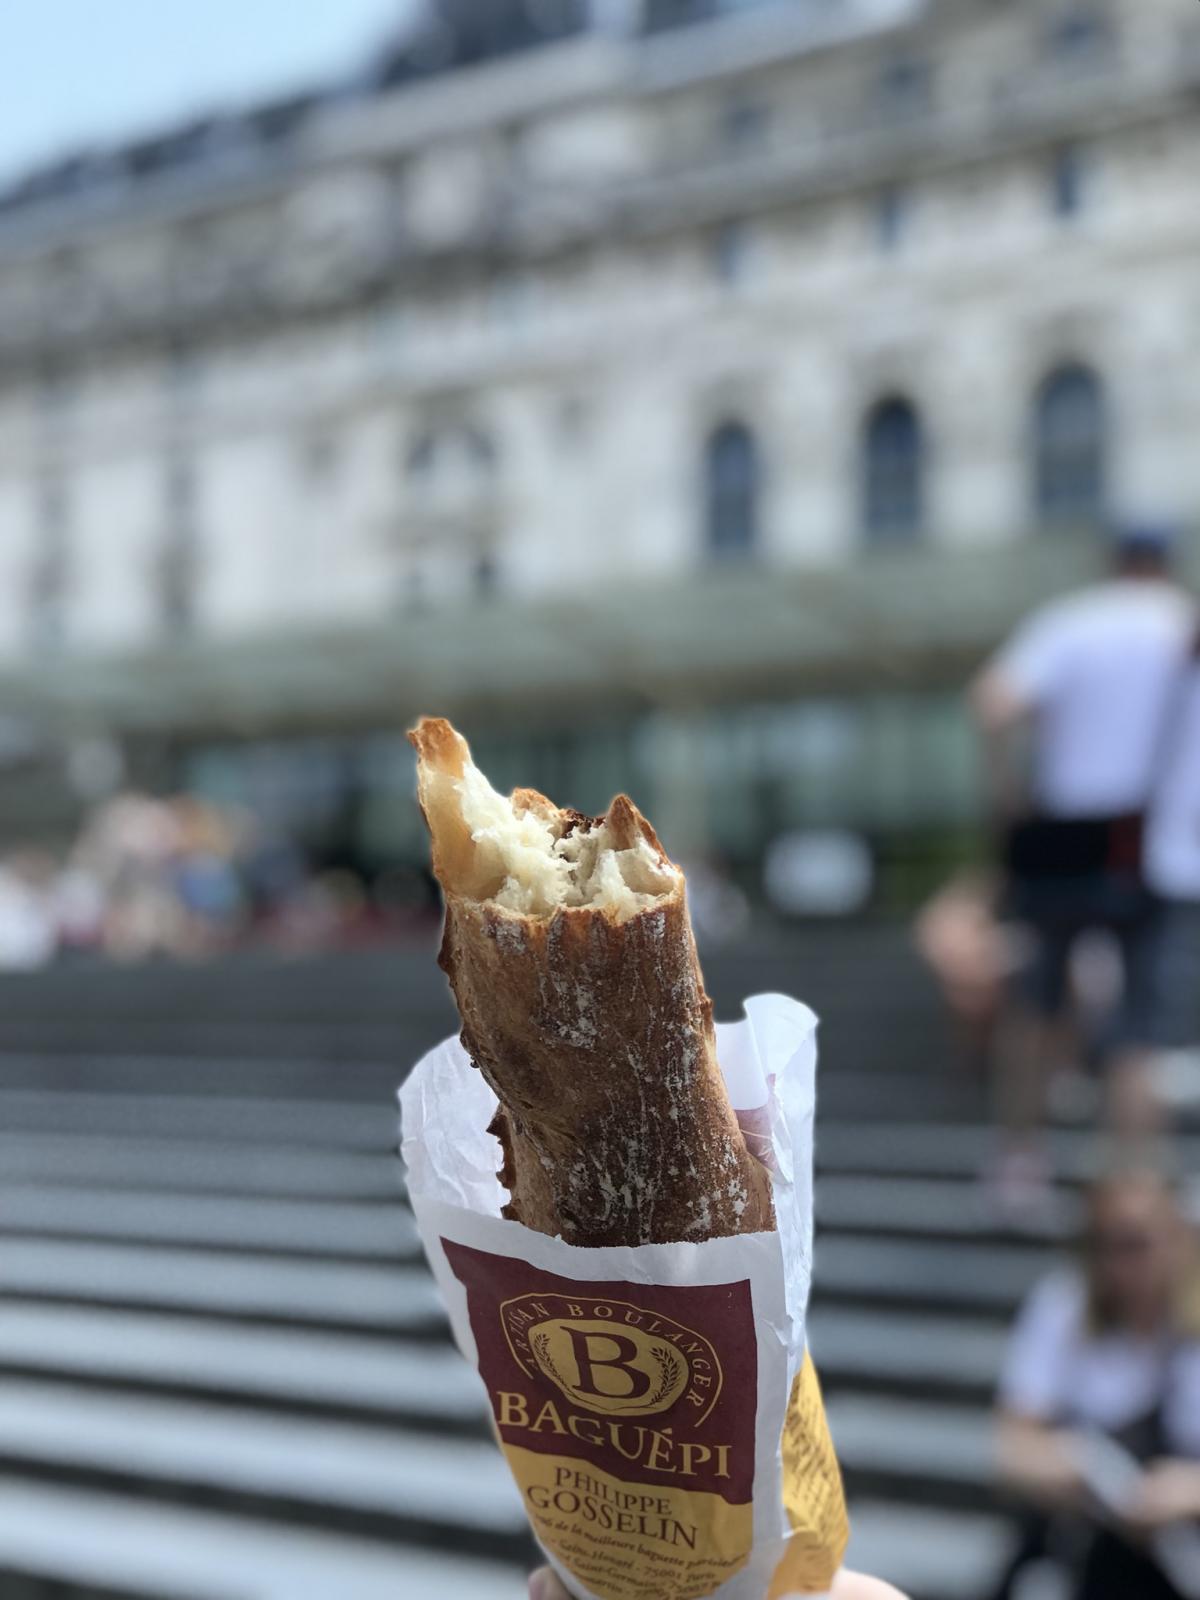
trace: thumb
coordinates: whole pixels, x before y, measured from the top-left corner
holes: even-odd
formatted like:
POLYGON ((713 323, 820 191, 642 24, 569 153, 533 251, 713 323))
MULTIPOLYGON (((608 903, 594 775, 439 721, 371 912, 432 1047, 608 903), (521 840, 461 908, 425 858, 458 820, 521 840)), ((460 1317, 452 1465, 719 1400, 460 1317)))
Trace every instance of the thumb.
POLYGON ((832 1600, 906 1600, 898 1591, 879 1580, 843 1570, 839 1575, 832 1592, 832 1600))
POLYGON ((543 1567, 534 1572, 529 1581, 529 1600, 570 1600, 570 1596, 549 1567, 543 1567))

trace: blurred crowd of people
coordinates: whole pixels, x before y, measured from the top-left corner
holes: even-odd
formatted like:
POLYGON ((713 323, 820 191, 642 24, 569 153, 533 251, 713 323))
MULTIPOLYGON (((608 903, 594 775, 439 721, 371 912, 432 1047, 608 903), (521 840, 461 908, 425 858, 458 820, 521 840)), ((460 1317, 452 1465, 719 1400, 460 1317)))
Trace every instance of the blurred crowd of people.
POLYGON ((434 903, 431 886, 422 873, 397 870, 369 875, 351 866, 314 863, 289 839, 264 831, 249 814, 187 793, 164 798, 128 791, 108 799, 91 812, 70 848, 60 858, 40 849, 23 849, 0 859, 0 970, 30 970, 72 952, 93 952, 127 963, 158 956, 198 960, 252 940, 299 950, 367 941, 429 919, 434 903))
POLYGON ((1184 1181, 1191 1176, 1174 1125, 1200 1080, 1200 616, 1195 599, 1173 578, 1170 540, 1141 529, 1119 536, 1108 580, 1047 605, 1024 623, 974 683, 971 698, 985 753, 994 837, 993 866, 947 885, 917 920, 918 943, 939 979, 966 1058, 990 1073, 995 1092, 998 1144, 984 1181, 987 1202, 1000 1225, 1040 1233, 1064 1221, 1051 1126, 1066 1119, 1097 1135, 1078 1255, 1034 1289, 1013 1331, 999 1395, 998 1462, 1001 1480, 1024 1508, 1025 1536, 997 1600, 1197 1600, 1200 1595, 1200 1254, 1184 1181))

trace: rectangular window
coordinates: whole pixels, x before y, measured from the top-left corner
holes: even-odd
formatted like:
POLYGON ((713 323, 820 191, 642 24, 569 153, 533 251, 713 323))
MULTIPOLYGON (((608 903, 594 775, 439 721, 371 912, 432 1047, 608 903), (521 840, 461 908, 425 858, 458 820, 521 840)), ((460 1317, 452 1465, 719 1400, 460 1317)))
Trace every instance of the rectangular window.
POLYGON ((903 246, 908 231, 910 214, 909 198, 905 189, 898 185, 889 185, 878 196, 875 203, 875 236, 880 251, 885 254, 895 253, 903 246))
POLYGON ((1078 148, 1074 146, 1067 146, 1055 153, 1050 170, 1050 193, 1051 205, 1054 215, 1063 219, 1074 217, 1083 209, 1085 200, 1085 177, 1084 164, 1078 148))
POLYGON ((165 382, 170 402, 180 405, 188 403, 194 399, 199 386, 201 374, 201 363, 194 347, 184 343, 175 343, 168 350, 165 372, 165 382))
POLYGON ((721 113, 720 141, 727 150, 738 153, 762 150, 767 144, 770 120, 767 109, 761 102, 738 97, 726 103, 721 113))
POLYGON ((65 627, 65 615, 69 573, 70 508, 65 486, 58 477, 50 477, 39 485, 35 521, 35 548, 29 575, 28 612, 31 641, 36 648, 52 648, 61 644, 65 627))
POLYGON ((195 619, 197 536, 196 521, 196 481, 193 463, 185 458, 178 457, 168 460, 164 485, 165 530, 159 558, 160 614, 163 628, 169 635, 189 631, 195 619))
POLYGON ((929 64, 922 60, 901 58, 887 64, 880 75, 876 85, 875 102, 877 113, 882 120, 889 123, 899 123, 917 118, 928 112, 932 104, 932 74, 929 64))
POLYGON ((1079 6, 1060 16, 1049 29, 1046 41, 1047 52, 1055 61, 1069 68, 1094 64, 1110 53, 1113 45, 1113 31, 1110 19, 1090 7, 1079 6))
POLYGON ((65 419, 73 397, 73 385, 66 371, 56 366, 43 371, 38 392, 38 404, 44 423, 49 427, 59 427, 65 419))
POLYGON ((712 274, 716 281, 726 287, 733 288, 743 284, 750 274, 752 251, 752 237, 744 224, 732 222, 719 229, 712 242, 711 257, 712 274))
POLYGON ((299 455, 299 464, 302 477, 309 487, 324 489, 332 485, 337 474, 340 456, 339 441, 335 432, 329 428, 318 428, 309 432, 302 438, 299 455))

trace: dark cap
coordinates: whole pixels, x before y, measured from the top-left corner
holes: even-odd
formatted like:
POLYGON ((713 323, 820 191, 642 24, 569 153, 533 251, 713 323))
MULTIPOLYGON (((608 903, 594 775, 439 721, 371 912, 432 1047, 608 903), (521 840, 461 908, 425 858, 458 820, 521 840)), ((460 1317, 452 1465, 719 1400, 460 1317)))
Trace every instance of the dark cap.
POLYGON ((1112 547, 1114 555, 1120 559, 1143 559, 1165 561, 1169 559, 1175 546, 1175 535, 1171 528, 1163 524, 1141 523, 1129 523, 1117 527, 1112 533, 1112 547))

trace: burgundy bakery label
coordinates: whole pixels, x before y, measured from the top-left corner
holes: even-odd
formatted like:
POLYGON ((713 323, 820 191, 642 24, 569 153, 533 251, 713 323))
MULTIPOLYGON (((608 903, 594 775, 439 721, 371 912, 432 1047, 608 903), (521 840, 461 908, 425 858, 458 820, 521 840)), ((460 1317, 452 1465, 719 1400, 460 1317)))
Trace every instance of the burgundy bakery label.
POLYGON ((526 1264, 442 1239, 451 1268, 466 1290, 469 1317, 497 1434, 539 1538, 586 1586, 607 1600, 700 1600, 745 1565, 751 1548, 757 1395, 757 1354, 749 1283, 675 1287, 567 1280, 526 1264))

